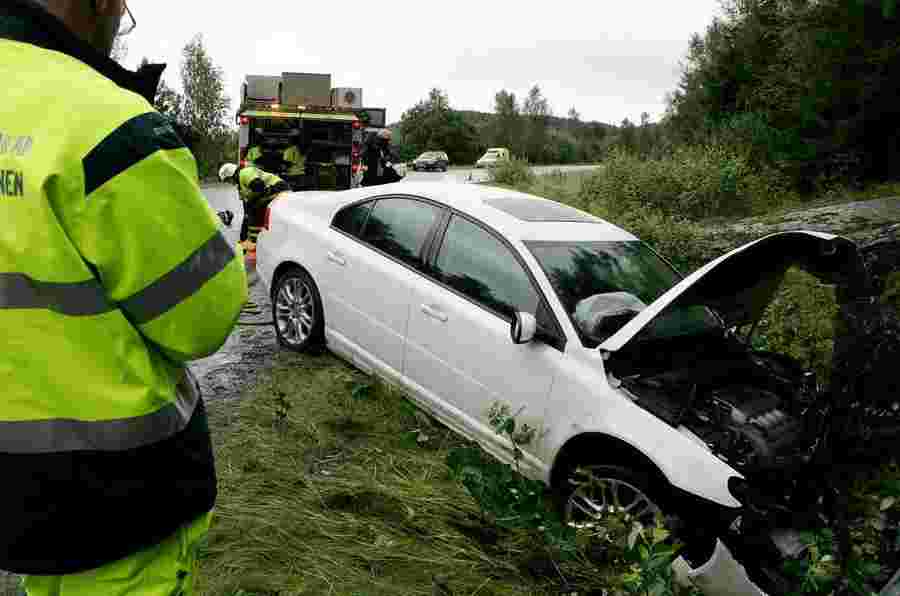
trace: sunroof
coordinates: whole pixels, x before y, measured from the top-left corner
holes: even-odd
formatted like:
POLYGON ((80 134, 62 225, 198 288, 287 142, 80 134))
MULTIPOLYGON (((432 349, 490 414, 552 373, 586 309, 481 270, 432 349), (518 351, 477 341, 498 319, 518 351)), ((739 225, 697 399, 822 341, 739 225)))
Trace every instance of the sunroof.
POLYGON ((603 220, 568 206, 548 200, 538 198, 516 197, 498 197, 484 200, 486 204, 522 221, 535 222, 569 222, 602 223, 603 220))

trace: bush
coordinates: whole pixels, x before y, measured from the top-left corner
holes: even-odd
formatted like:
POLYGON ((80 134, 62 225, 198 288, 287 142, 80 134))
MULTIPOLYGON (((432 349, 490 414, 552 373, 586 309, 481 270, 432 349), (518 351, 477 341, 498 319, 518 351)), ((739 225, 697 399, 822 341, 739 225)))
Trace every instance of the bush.
POLYGON ((501 163, 489 172, 491 182, 526 190, 530 188, 536 181, 536 176, 532 171, 527 160, 513 157, 510 161, 501 163))
POLYGON ((645 160, 618 148, 611 150, 602 171, 596 174, 591 186, 598 200, 605 201, 611 211, 619 214, 638 207, 651 208, 667 215, 697 219, 714 216, 760 214, 781 206, 794 199, 786 178, 773 170, 754 169, 748 156, 720 145, 676 148, 668 157, 645 160))
POLYGON ((591 213, 627 230, 646 242, 658 252, 672 262, 679 271, 686 274, 699 267, 712 256, 710 248, 705 244, 701 226, 681 216, 668 214, 662 209, 637 202, 625 204, 611 200, 605 192, 608 182, 604 178, 604 173, 600 173, 585 179, 579 192, 572 200, 566 201, 578 208, 591 213))

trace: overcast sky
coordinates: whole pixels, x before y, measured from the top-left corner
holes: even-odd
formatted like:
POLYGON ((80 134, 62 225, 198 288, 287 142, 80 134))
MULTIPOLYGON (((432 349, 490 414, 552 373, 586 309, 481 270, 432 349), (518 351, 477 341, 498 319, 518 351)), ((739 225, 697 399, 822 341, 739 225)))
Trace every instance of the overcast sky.
POLYGON ((211 0, 132 0, 129 4, 138 24, 129 38, 126 65, 134 69, 143 57, 169 64, 164 79, 179 89, 180 50, 195 33, 202 33, 211 58, 225 71, 227 91, 237 99, 244 74, 277 75, 284 71, 331 73, 333 87, 362 87, 365 107, 387 107, 388 122, 394 122, 434 86, 447 90, 452 108, 492 111, 494 93, 505 88, 522 98, 533 84, 539 84, 555 115, 563 115, 574 105, 585 119, 617 124, 626 117, 636 122, 645 110, 655 122, 664 112, 664 95, 675 88, 690 34, 703 31, 719 11, 719 0, 591 0, 557 0, 548 2, 493 0, 350 2, 266 1, 231 3, 211 0))

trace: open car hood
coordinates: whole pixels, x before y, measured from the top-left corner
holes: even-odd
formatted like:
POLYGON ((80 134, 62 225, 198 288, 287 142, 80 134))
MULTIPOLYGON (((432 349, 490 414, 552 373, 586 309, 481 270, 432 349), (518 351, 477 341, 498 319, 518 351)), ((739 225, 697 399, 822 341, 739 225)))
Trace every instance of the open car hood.
POLYGON ((708 263, 671 288, 598 346, 598 350, 612 352, 619 350, 659 316, 670 309, 695 305, 703 305, 711 308, 722 317, 727 328, 753 323, 759 320, 779 287, 787 270, 792 266, 797 266, 828 284, 841 284, 852 278, 860 265, 860 256, 854 243, 846 238, 829 234, 809 231, 790 231, 770 235, 741 246, 708 263))

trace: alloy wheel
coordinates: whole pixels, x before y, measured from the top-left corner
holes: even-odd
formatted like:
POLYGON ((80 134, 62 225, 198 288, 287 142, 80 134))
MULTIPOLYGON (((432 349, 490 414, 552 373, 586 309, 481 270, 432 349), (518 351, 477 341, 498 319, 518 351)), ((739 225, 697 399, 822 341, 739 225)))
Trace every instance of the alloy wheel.
POLYGON ((292 276, 284 281, 278 291, 275 306, 275 321, 280 334, 285 342, 293 346, 298 346, 307 341, 313 330, 315 323, 315 310, 313 293, 309 285, 299 278, 292 276))

